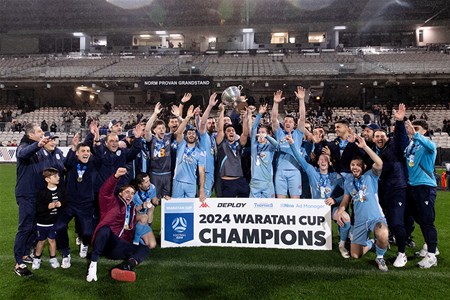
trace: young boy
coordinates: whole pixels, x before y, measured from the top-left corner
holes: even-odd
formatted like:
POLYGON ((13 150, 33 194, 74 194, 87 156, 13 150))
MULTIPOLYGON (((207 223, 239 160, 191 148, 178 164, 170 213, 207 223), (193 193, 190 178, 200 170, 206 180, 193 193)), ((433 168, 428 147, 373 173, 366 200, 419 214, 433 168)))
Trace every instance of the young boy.
POLYGON ((36 208, 37 214, 37 233, 38 241, 35 252, 35 257, 32 264, 32 269, 36 270, 40 268, 42 251, 45 244, 45 240, 47 239, 49 243, 50 261, 51 268, 59 268, 60 265, 56 257, 56 243, 55 239, 56 235, 56 230, 53 228, 58 214, 58 210, 61 206, 63 202, 63 193, 58 186, 60 179, 58 170, 54 168, 48 168, 43 171, 43 176, 47 184, 47 188, 39 192, 37 199, 37 204, 36 208))

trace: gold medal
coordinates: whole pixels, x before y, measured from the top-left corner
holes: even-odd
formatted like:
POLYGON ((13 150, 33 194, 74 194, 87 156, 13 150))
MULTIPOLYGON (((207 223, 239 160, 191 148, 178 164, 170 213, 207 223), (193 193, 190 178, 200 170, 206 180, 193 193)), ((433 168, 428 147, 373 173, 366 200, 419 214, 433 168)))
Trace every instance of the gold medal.
POLYGON ((78 177, 77 180, 77 182, 81 183, 83 179, 81 178, 83 177, 78 177))
POLYGON ((414 161, 409 161, 409 165, 410 167, 414 167, 414 161))
POLYGON ((129 230, 129 225, 127 224, 125 224, 124 227, 125 230, 129 230))

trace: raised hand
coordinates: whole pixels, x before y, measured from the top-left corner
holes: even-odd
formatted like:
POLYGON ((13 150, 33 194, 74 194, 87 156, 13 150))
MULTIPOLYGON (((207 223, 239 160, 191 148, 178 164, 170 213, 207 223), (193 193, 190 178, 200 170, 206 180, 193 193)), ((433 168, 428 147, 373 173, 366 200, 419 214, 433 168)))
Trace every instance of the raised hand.
POLYGON ((213 107, 214 106, 217 104, 218 100, 219 99, 215 99, 217 98, 217 93, 214 93, 210 96, 209 101, 209 106, 213 107))
POLYGON ((79 135, 80 134, 76 133, 73 138, 72 141, 72 145, 75 147, 77 147, 79 142, 79 135))
POLYGON ((219 106, 219 111, 222 112, 225 110, 225 105, 222 103, 220 103, 219 106))
POLYGON ((348 142, 355 142, 356 135, 353 130, 353 129, 349 127, 349 131, 348 129, 349 134, 347 140, 348 138, 348 142))
POLYGON ((158 115, 159 114, 160 114, 162 110, 162 106, 160 102, 158 102, 155 106, 154 110, 154 114, 158 115))
POLYGON ((178 117, 180 116, 180 111, 179 106, 176 105, 172 105, 171 113, 175 116, 178 117))
POLYGON ((280 90, 279 90, 275 92, 274 95, 274 101, 275 103, 279 103, 285 99, 286 98, 282 97, 282 93, 284 93, 280 90))
POLYGON ((267 104, 262 104, 264 105, 260 105, 259 110, 260 111, 258 111, 260 115, 264 115, 266 113, 267 109, 267 104))
POLYGON ((119 178, 124 175, 127 174, 127 169, 122 167, 119 167, 116 172, 114 176, 117 178, 119 178))
POLYGON ((191 93, 185 93, 181 100, 181 103, 184 104, 186 103, 191 99, 192 95, 191 93))
POLYGON ((399 110, 395 110, 394 108, 394 117, 396 121, 403 121, 405 116, 406 110, 406 106, 402 103, 400 103, 398 109, 399 110))
POLYGON ((187 118, 189 118, 189 119, 193 117, 194 115, 194 107, 195 106, 191 105, 188 110, 187 113, 187 118))
POLYGON ((366 141, 362 137, 358 135, 354 135, 357 141, 356 140, 356 145, 360 148, 365 148, 363 147, 367 146, 366 141))
POLYGON ((297 91, 294 91, 297 98, 301 100, 304 100, 305 98, 305 88, 301 87, 303 86, 298 86, 297 89, 297 91))

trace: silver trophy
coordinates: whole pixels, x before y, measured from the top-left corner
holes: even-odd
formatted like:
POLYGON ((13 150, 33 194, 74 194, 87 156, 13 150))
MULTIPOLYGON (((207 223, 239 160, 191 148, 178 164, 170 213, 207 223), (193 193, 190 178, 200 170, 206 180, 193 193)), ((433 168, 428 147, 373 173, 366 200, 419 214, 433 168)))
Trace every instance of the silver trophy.
POLYGON ((244 88, 240 85, 238 86, 231 86, 225 89, 222 94, 221 99, 222 103, 229 107, 233 108, 234 110, 239 111, 246 108, 248 105, 246 102, 247 99, 243 96, 241 96, 241 90, 244 88))

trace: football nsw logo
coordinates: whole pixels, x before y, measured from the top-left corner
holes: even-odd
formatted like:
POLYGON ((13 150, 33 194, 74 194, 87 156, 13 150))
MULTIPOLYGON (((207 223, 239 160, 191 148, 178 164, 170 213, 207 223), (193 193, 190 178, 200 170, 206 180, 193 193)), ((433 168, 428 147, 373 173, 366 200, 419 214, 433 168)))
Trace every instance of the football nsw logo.
POLYGON ((182 217, 178 217, 178 218, 173 219, 172 224, 172 229, 177 233, 184 233, 187 228, 187 221, 186 219, 182 217))

